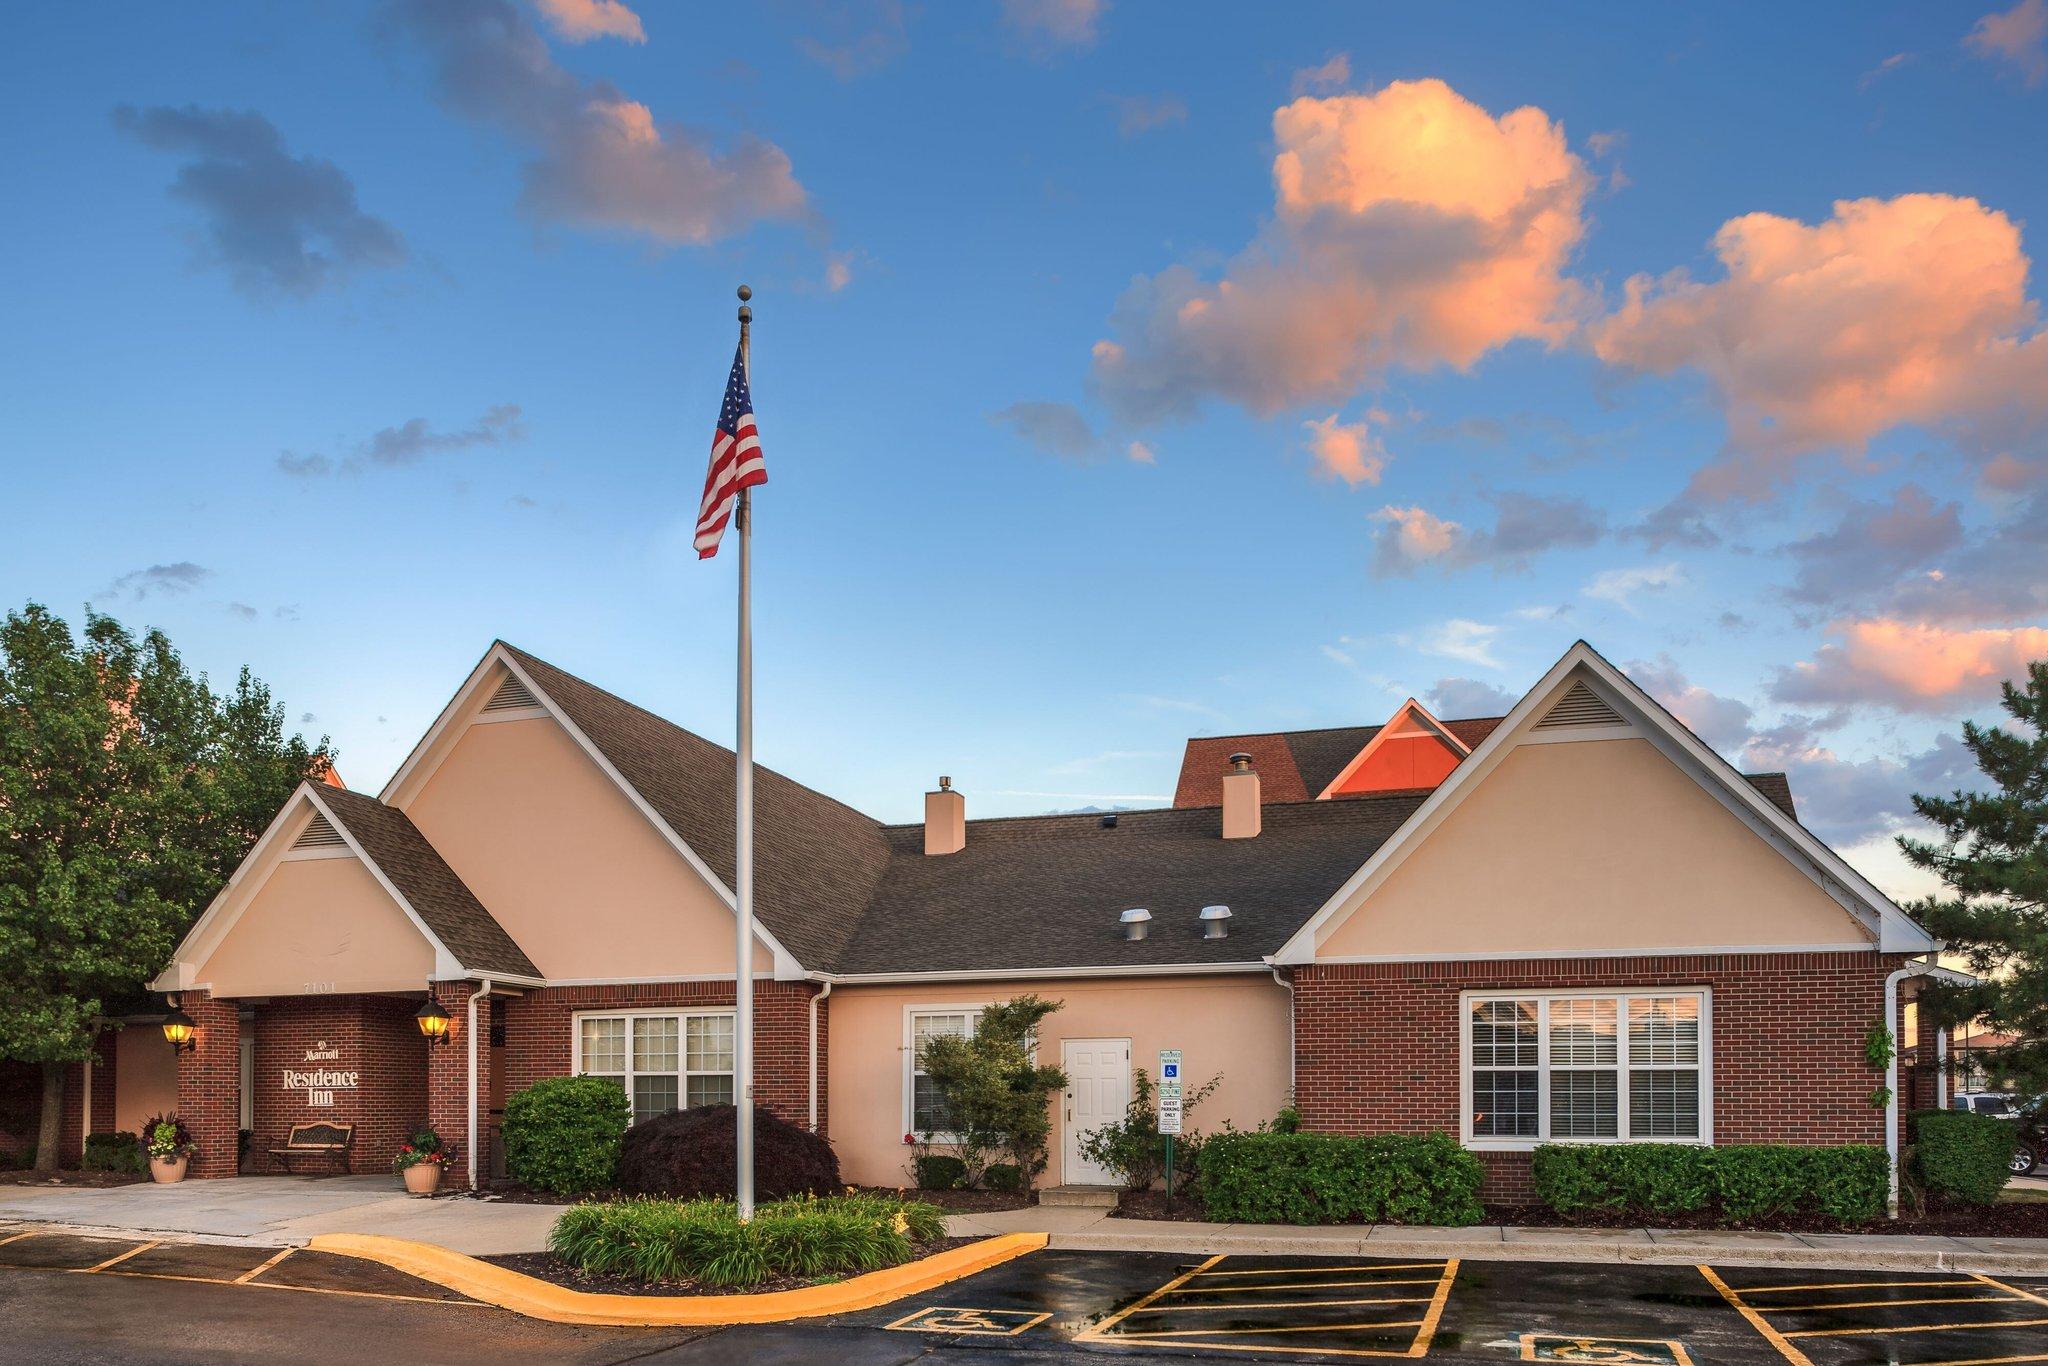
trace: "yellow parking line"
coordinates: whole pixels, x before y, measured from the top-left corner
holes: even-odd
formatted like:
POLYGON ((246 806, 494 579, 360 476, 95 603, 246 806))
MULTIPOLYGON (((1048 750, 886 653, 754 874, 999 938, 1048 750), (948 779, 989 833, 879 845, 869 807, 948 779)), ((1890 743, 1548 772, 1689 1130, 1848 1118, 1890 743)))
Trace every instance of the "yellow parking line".
MULTIPOLYGON (((1764 1307, 1767 1313, 1778 1314, 1884 1307, 1942 1304, 1989 1303, 2014 1303, 2012 1297, 1997 1295, 1977 1295, 1972 1296, 1860 1301, 1830 1304, 1774 1305, 1764 1307)), ((1961 1283, 1957 1283, 1959 1288, 1972 1288, 1961 1283)))
POLYGON ((261 1275, 274 1267, 298 1249, 294 1247, 287 1247, 278 1251, 259 1265, 234 1278, 232 1284, 249 1284, 261 1275))
POLYGON ((1396 1264, 1371 1264, 1305 1268, 1279 1268, 1235 1269, 1224 1271, 1199 1271, 1191 1274, 1198 1277, 1308 1275, 1342 1272, 1412 1270, 1441 1270, 1446 1264, 1443 1260, 1426 1263, 1396 1264))
POLYGON ((1416 1297, 1345 1299, 1317 1301, 1181 1304, 1156 1305, 1132 1310, 1131 1314, 1144 1314, 1210 1312, 1250 1309, 1264 1310, 1378 1304, 1429 1304, 1433 1297, 1416 1297))
MULTIPOLYGON (((1746 1296, 1768 1293, 1781 1293, 1793 1291, 1814 1291, 1869 1288, 1960 1286, 1965 1282, 1955 1276, 1936 1280, 1889 1280, 1787 1285, 1743 1286, 1736 1292, 1746 1296)), ((1768 1306, 1770 1312, 1780 1312, 1776 1306, 1768 1306)))
POLYGON ((2013 1285, 2007 1284, 1980 1273, 1971 1273, 1973 1279, 2007 1292, 2022 1299, 2044 1305, 2048 1305, 2048 1298, 2013 1285))
POLYGON ((2048 1325, 2048 1318, 2030 1320, 2008 1321, 1979 1321, 1975 1322, 1887 1327, 1867 1327, 1824 1330, 1803 1330, 1785 1334, 1789 1338, 1799 1338, 1852 1335, 1884 1335, 1983 1329, 2001 1329, 2048 1325))
POLYGON ((2039 1362, 2048 1361, 2048 1354, 1970 1359, 1940 1362, 1922 1363, 1921 1366, 2004 1366, 2008 1363, 2039 1362))
POLYGON ((1177 1277, 1139 1299, 1132 1305, 1107 1317, 1098 1324, 1076 1336, 1076 1340, 1091 1340, 1100 1337, 1131 1314, 1145 1309, 1162 1297, 1224 1259, 1223 1253, 1209 1258, 1194 1269, 1177 1277))
POLYGON ((83 1274, 91 1274, 103 1271, 142 1252, 146 1251, 159 1245, 160 1240, 141 1243, 93 1266, 81 1269, 83 1274))
POLYGON ((1785 1335, 1772 1326, 1735 1291, 1708 1265, 1701 1264, 1696 1267, 1706 1280, 1719 1292, 1726 1302, 1734 1308, 1793 1366, 1813 1366, 1812 1361, 1788 1341, 1785 1335))
POLYGON ((5 1245, 38 1235, 42 1231, 33 1229, 20 1232, 4 1237, 0 1237, 0 1245, 5 1245))
POLYGON ((1238 1336, 1350 1331, 1421 1326, 1422 1320, 1395 1322, 1355 1323, 1317 1325, 1299 1325, 1219 1330, 1214 1329, 1156 1330, 1140 1334, 1118 1335, 1117 1342, 1142 1341, 1155 1338, 1215 1338, 1220 1334, 1234 1339, 1238 1336))
POLYGON ((1459 1259, 1449 1259, 1444 1265, 1444 1273, 1435 1291, 1416 1338, 1406 1354, 1417 1359, 1426 1356, 1436 1331, 1460 1264, 1459 1259))
POLYGON ((1415 1285, 1434 1285, 1438 1277, 1337 1281, 1267 1285, 1246 1285, 1236 1284, 1219 1287, 1185 1287, 1173 1293, 1179 1295, 1245 1293, 1267 1290, 1285 1290, 1292 1291, 1337 1288, 1415 1285))

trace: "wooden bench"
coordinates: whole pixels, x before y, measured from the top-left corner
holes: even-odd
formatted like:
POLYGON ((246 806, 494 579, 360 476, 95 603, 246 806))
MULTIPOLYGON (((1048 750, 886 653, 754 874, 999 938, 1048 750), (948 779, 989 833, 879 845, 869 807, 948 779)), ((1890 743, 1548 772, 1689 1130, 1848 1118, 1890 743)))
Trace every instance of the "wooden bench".
POLYGON ((291 1126, 284 1145, 268 1149, 270 1156, 290 1174, 292 1158, 304 1157, 333 1157, 341 1159, 345 1168, 353 1144, 355 1124, 315 1122, 291 1126))

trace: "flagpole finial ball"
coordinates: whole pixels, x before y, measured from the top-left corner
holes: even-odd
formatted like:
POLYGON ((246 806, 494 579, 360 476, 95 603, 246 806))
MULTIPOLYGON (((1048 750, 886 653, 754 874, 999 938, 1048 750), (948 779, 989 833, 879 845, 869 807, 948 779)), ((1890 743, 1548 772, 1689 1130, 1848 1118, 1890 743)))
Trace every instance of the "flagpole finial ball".
POLYGON ((750 300, 752 296, 752 291, 749 285, 742 284, 738 288, 737 295, 741 302, 746 302, 750 300))

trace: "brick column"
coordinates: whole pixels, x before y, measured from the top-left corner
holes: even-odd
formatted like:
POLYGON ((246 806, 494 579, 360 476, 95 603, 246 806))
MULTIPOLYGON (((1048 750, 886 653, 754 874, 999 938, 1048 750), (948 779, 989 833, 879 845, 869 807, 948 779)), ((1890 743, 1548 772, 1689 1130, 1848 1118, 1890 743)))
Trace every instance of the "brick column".
MULTIPOLYGON (((468 999, 480 983, 464 980, 434 982, 432 986, 436 1000, 451 1018, 445 1041, 427 1047, 427 1122, 441 1137, 445 1145, 454 1145, 458 1155, 444 1174, 444 1182, 451 1187, 466 1187, 469 1159, 468 1111, 469 1075, 468 999)), ((478 1039, 480 1132, 487 1093, 484 1089, 489 1056, 485 1002, 479 1001, 478 1028, 486 1036, 478 1039)), ((481 1152, 478 1165, 480 1177, 486 1173, 481 1152)))
POLYGON ((197 1178, 233 1177, 238 1171, 237 1151, 240 1108, 240 1026, 238 1006, 232 1001, 217 1001, 204 991, 180 993, 179 1004, 195 1022, 194 1047, 179 1052, 177 1062, 178 1113, 198 1147, 187 1174, 197 1178))

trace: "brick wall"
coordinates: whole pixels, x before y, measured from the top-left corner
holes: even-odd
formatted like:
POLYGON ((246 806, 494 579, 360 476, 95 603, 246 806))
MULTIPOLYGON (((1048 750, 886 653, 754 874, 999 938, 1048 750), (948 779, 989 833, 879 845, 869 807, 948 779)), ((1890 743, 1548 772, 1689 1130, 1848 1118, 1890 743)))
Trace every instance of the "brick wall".
MULTIPOLYGON (((357 1125, 348 1170, 359 1173, 388 1172, 397 1147, 428 1118, 428 1071, 425 1042, 414 1021, 417 1000, 381 996, 340 995, 279 998, 254 1010, 254 1170, 276 1171, 266 1149, 282 1144, 293 1124, 324 1121, 357 1125), (310 1105, 308 1088, 285 1089, 283 1073, 321 1070, 357 1073, 354 1088, 332 1088, 332 1106, 310 1105), (333 1052, 334 1057, 308 1059, 308 1052, 333 1052)), ((340 1171, 338 1160, 293 1159, 293 1170, 310 1173, 340 1171)))
POLYGON ((108 1029, 101 1032, 93 1041, 94 1062, 89 1068, 84 1064, 70 1064, 65 1069, 63 1111, 59 1144, 60 1164, 67 1167, 76 1166, 82 1157, 85 1129, 85 1088, 89 1081, 92 1091, 90 1132, 108 1132, 114 1129, 115 1103, 115 1083, 114 1060, 119 1030, 108 1029))
MULTIPOLYGON (((1883 1014, 1883 979, 1905 959, 1868 952, 1378 964, 1317 964, 1295 969, 1296 1103, 1307 1129, 1341 1133, 1460 1132, 1461 991, 1666 987, 1711 988, 1714 1131, 1716 1142, 1884 1143, 1884 1111, 1871 1107, 1870 1095, 1884 1080, 1865 1060, 1865 1035, 1883 1014)), ((1503 1201, 1529 1198, 1527 1153, 1486 1153, 1486 1199, 1503 1201)))
POLYGON ((206 991, 183 992, 178 1002, 196 1024, 194 1047, 178 1053, 178 1112, 198 1147, 188 1171, 189 1176, 200 1178, 230 1177, 236 1174, 239 1124, 240 1024, 237 1002, 214 1000, 206 991))
MULTIPOLYGON (((571 1071, 573 1018, 579 1011, 730 1008, 735 1000, 730 982, 678 982, 670 983, 543 988, 503 1002, 502 1014, 507 1042, 503 1051, 507 1091, 516 1091, 546 1077, 568 1075, 571 1071)), ((809 1000, 818 988, 808 983, 758 981, 754 984, 755 1088, 757 1100, 794 1124, 807 1125, 809 1112, 809 1000)), ((820 1006, 820 1119, 823 1132, 826 1107, 824 1053, 830 1001, 820 1006)))

